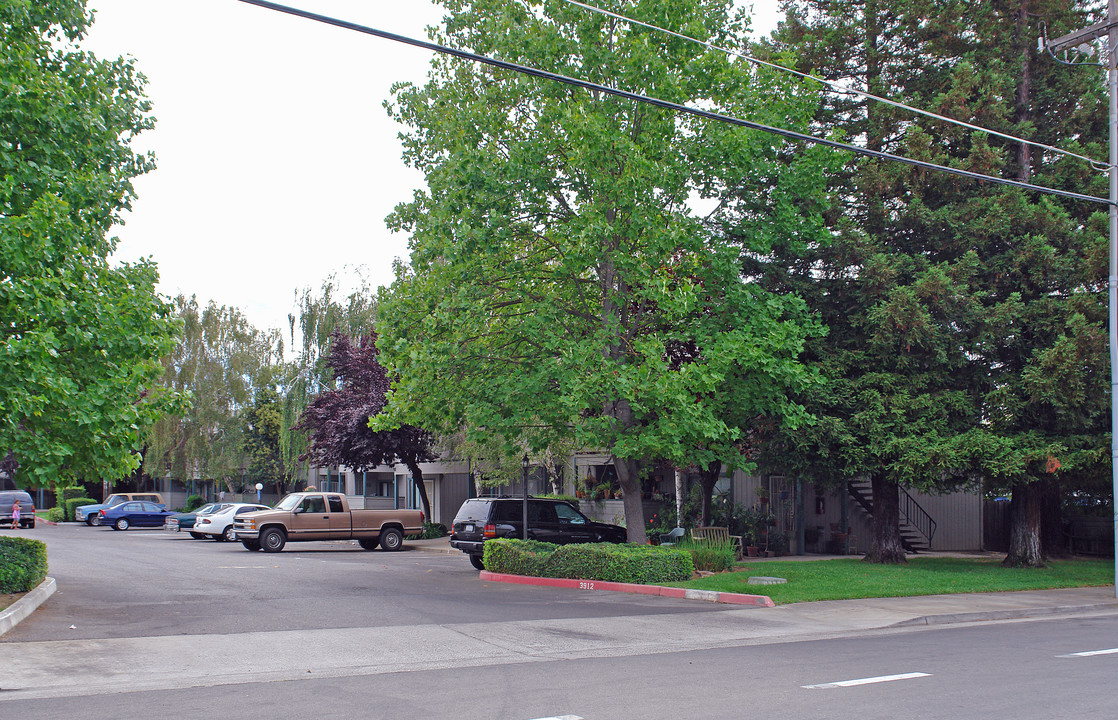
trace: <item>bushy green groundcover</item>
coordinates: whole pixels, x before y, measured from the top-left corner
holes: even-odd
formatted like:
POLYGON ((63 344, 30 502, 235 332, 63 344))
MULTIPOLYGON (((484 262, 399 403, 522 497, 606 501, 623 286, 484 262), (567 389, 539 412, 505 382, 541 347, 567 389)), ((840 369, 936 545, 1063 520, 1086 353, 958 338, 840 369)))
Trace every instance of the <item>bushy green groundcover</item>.
POLYGON ((45 543, 28 538, 12 537, 0 537, 0 594, 27 592, 33 589, 46 578, 47 571, 47 549, 45 543))
POLYGON ((528 540, 500 539, 485 542, 484 561, 486 569, 493 572, 538 577, 581 579, 640 584, 654 584, 682 581, 693 577, 694 567, 691 555, 683 549, 645 545, 605 543, 558 545, 528 540))

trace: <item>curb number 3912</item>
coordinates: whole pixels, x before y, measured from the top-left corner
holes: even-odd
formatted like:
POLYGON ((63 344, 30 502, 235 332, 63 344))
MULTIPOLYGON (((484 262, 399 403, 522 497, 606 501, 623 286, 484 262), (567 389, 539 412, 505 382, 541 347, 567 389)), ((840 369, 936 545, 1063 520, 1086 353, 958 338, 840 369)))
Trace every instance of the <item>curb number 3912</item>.
POLYGON ((580 582, 579 589, 586 590, 594 590, 594 582, 580 582))

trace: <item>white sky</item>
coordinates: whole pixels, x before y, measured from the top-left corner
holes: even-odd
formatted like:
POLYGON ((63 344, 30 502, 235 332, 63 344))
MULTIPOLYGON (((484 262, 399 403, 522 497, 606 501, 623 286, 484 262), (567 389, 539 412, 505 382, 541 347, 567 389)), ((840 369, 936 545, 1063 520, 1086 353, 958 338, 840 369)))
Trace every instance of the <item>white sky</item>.
MULTIPOLYGON (((121 241, 114 258, 127 261, 150 256, 159 264, 161 293, 172 296, 182 293, 240 308, 256 327, 285 329, 298 290, 317 287, 332 272, 343 278, 362 265, 373 287, 391 282, 392 259, 407 256, 407 237, 387 231, 383 219, 424 180, 420 174, 403 165, 397 134, 403 129, 390 120, 382 106, 394 81, 424 82, 431 52, 229 0, 88 0, 97 20, 83 47, 103 58, 131 55, 149 81, 147 88, 158 127, 142 135, 136 148, 155 151, 159 168, 134 181, 139 197, 118 235, 121 241)), ((289 0, 284 4, 410 37, 426 39, 425 26, 438 23, 443 10, 426 0, 289 0)), ((777 0, 756 0, 755 30, 767 32, 776 22, 777 0)))

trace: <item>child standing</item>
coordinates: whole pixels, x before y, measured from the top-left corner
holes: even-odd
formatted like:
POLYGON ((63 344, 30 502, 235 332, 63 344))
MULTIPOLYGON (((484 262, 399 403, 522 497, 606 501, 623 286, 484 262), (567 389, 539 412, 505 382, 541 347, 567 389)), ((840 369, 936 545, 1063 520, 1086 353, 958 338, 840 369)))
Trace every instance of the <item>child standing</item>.
POLYGON ((20 505, 18 500, 16 500, 13 505, 12 514, 12 525, 13 529, 18 529, 20 526, 21 517, 20 516, 20 505))

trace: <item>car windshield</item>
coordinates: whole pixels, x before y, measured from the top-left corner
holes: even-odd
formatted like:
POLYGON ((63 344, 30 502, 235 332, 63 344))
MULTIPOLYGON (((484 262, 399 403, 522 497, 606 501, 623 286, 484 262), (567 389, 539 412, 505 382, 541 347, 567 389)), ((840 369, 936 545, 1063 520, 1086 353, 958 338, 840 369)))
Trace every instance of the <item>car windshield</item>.
POLYGON ((113 507, 122 503, 126 502, 128 498, 122 495, 112 495, 108 498, 107 498, 104 504, 108 505, 109 507, 113 507))
POLYGON ((301 495, 295 494, 289 494, 282 499, 275 507, 275 509, 288 511, 292 510, 299 505, 303 498, 301 495))
POLYGON ((208 507, 208 509, 199 509, 196 514, 200 515, 207 514, 213 514, 229 506, 229 504, 219 504, 215 503, 204 507, 208 507))

